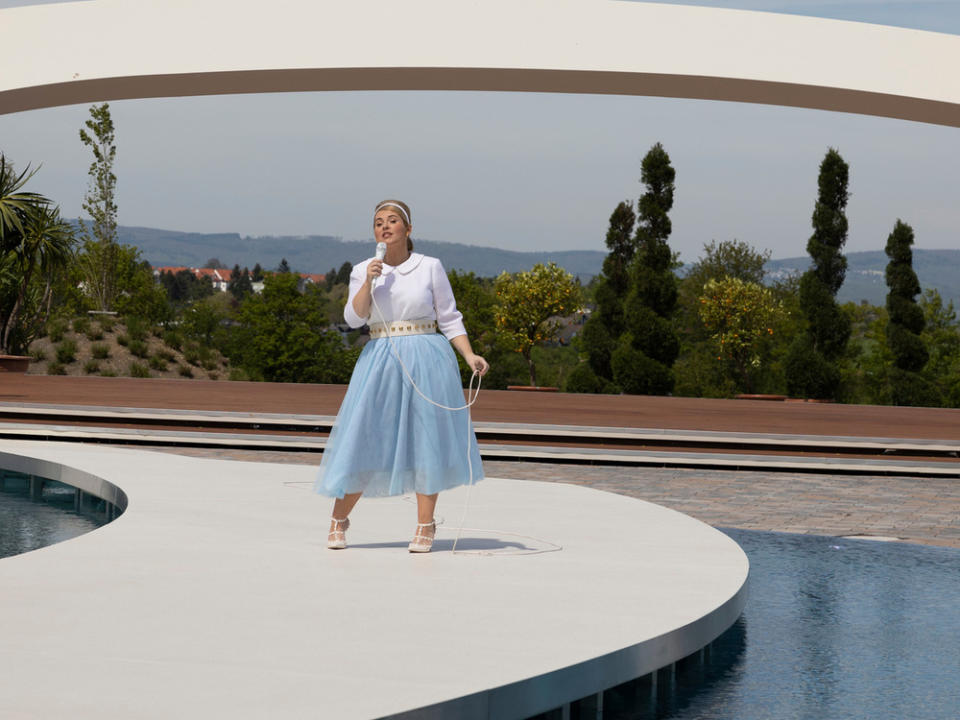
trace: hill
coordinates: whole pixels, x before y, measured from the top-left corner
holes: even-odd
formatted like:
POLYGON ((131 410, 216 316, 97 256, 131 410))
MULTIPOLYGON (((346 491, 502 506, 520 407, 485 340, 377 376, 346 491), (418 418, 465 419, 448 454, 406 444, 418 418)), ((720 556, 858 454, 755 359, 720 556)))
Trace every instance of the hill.
MULTIPOLYGON (((144 258, 154 265, 178 265, 199 267, 212 258, 217 258, 230 268, 235 264, 252 268, 257 262, 265 269, 275 269, 284 257, 295 271, 324 273, 347 262, 354 264, 372 255, 373 242, 347 241, 329 236, 290 236, 244 237, 234 233, 205 234, 121 226, 119 230, 120 243, 140 247, 144 258)), ((511 272, 528 269, 538 262, 553 261, 585 281, 599 272, 605 253, 598 251, 521 252, 461 244, 415 239, 416 250, 439 258, 447 269, 471 271, 482 277, 494 276, 505 270, 511 272)))
MULTIPOLYGON (((284 257, 296 271, 323 273, 346 262, 355 263, 371 255, 372 242, 346 241, 336 237, 319 235, 250 237, 232 233, 201 234, 122 225, 119 229, 120 242, 140 247, 145 259, 154 265, 179 265, 200 267, 214 256, 230 267, 236 264, 252 268, 257 262, 266 269, 276 268, 284 257)), ((538 262, 554 261, 585 282, 600 271, 605 254, 601 251, 569 251, 523 252, 446 242, 415 239, 417 250, 441 259, 447 269, 471 271, 482 277, 496 276, 503 271, 513 272, 528 269, 538 262)), ((838 295, 842 302, 864 300, 882 306, 887 290, 883 276, 888 258, 882 251, 847 253, 848 269, 846 280, 838 295)), ((952 299, 960 307, 960 250, 936 250, 914 249, 914 266, 923 288, 937 288, 945 300, 952 299)), ((775 278, 794 272, 800 273, 809 266, 810 258, 806 256, 769 261, 767 265, 768 276, 775 278)))

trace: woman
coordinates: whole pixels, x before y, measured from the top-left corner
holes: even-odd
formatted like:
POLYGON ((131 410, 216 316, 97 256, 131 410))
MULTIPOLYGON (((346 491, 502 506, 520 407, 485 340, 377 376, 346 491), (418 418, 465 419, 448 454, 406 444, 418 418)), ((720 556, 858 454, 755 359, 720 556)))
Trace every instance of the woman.
POLYGON ((335 499, 328 539, 329 549, 345 549, 350 512, 361 496, 385 496, 416 492, 418 513, 417 529, 408 549, 412 552, 430 552, 436 529, 434 511, 439 491, 481 479, 483 475, 476 439, 466 411, 450 411, 435 406, 419 396, 404 373, 404 366, 424 395, 445 406, 458 408, 464 405, 462 385, 451 345, 461 354, 469 367, 483 376, 489 368, 488 362, 473 352, 445 272, 439 260, 412 252, 410 209, 398 200, 386 200, 376 205, 374 219, 375 240, 386 244, 384 260, 370 258, 353 267, 344 315, 351 328, 369 324, 371 337, 360 355, 324 453, 314 489, 335 499))

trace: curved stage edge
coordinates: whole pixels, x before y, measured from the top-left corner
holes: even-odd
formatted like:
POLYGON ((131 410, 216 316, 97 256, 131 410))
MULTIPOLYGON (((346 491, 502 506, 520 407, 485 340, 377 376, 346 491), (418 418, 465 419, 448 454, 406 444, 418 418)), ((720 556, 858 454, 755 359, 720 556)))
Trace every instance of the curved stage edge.
POLYGON ((0 657, 0 705, 14 716, 57 718, 280 716, 522 718, 548 711, 669 666, 708 645, 738 620, 745 602, 749 562, 729 537, 688 516, 643 501, 572 485, 488 478, 473 488, 445 492, 438 511, 446 514, 433 554, 414 557, 405 552, 416 514, 409 498, 363 501, 354 512, 347 551, 325 550, 329 500, 313 495, 311 467, 211 460, 135 450, 50 443, 0 442, 0 458, 7 468, 121 494, 127 510, 115 521, 77 539, 0 561, 0 586, 5 587, 0 629, 8 651, 0 657), (470 500, 466 525, 451 553, 464 505, 470 500), (110 693, 90 692, 108 682, 110 693))

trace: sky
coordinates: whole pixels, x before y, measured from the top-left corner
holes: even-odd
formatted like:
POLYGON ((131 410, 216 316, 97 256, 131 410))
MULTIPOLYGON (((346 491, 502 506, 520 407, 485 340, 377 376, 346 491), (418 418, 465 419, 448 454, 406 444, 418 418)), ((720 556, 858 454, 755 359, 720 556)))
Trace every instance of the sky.
MULTIPOLYGON (((815 198, 818 166, 828 148, 835 147, 850 165, 849 237, 846 251, 881 250, 898 217, 915 228, 917 248, 960 248, 960 130, 920 123, 793 108, 696 100, 531 93, 430 92, 317 92, 117 101, 109 103, 116 128, 119 223, 193 232, 236 232, 242 235, 330 235, 353 241, 371 238, 371 210, 380 199, 396 196, 412 205, 415 238, 520 250, 603 250, 609 216, 618 203, 641 195, 640 161, 654 143, 663 143, 677 172, 671 246, 683 262, 695 262, 708 242, 738 239, 780 258, 804 256, 815 198)), ((88 114, 88 104, 0 116, 0 150, 17 165, 41 168, 28 187, 55 200, 66 217, 79 216, 91 157, 77 135, 88 114)), ((844 2, 753 0, 728 2, 673 2, 792 13, 960 34, 960 2, 848 0, 844 2)), ((0 9, 32 3, 25 0, 0 0, 0 9)))

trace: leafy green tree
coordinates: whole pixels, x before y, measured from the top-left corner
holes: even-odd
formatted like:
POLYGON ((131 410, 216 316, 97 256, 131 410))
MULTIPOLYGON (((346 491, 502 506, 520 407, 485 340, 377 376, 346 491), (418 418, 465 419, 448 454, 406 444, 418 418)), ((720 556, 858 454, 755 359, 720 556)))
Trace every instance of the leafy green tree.
POLYGON ((115 255, 115 285, 117 292, 113 305, 118 313, 129 318, 139 318, 151 324, 163 324, 173 320, 173 312, 164 286, 154 278, 153 271, 149 263, 141 258, 140 250, 133 246, 117 245, 115 255))
POLYGON ((348 380, 359 352, 346 347, 339 333, 328 328, 325 296, 319 288, 310 285, 302 295, 297 289, 299 277, 291 273, 279 273, 265 278, 263 293, 246 297, 237 311, 237 323, 231 341, 231 364, 244 370, 251 379, 278 382, 342 383, 348 380))
POLYGON ((341 284, 345 285, 349 284, 352 267, 351 263, 345 261, 341 266, 336 275, 335 284, 341 284))
POLYGON ((167 293, 169 300, 176 306, 192 303, 214 293, 212 282, 207 276, 197 277, 191 270, 183 269, 176 272, 166 271, 160 274, 160 281, 167 293))
POLYGON ((936 387, 946 406, 951 407, 960 407, 960 328, 952 299, 945 304, 938 291, 934 289, 928 289, 923 292, 920 304, 924 314, 924 325, 923 340, 929 352, 929 359, 923 370, 924 377, 936 387))
POLYGON ((118 258, 117 233, 116 177, 113 171, 116 156, 115 131, 108 104, 90 107, 90 117, 79 131, 81 141, 90 148, 94 156, 88 172, 89 182, 82 204, 83 209, 91 218, 89 227, 81 218, 81 227, 85 239, 83 252, 78 259, 83 272, 85 289, 100 310, 111 310, 117 293, 116 280, 118 258))
POLYGON ((727 276, 719 280, 711 279, 705 283, 700 301, 700 317, 715 344, 716 360, 731 365, 738 388, 749 393, 755 392, 755 372, 764 362, 765 341, 774 334, 774 328, 779 318, 784 312, 782 304, 776 299, 772 290, 757 283, 727 276))
POLYGON ((529 371, 530 386, 536 386, 536 368, 531 353, 533 347, 556 339, 560 326, 555 317, 569 315, 578 310, 582 301, 581 289, 570 273, 551 262, 547 265, 538 263, 531 270, 512 274, 504 272, 495 281, 496 304, 494 310, 496 325, 507 345, 526 360, 529 371))
POLYGON ((940 405, 937 389, 919 373, 930 359, 922 336, 925 326, 923 309, 915 300, 920 291, 920 284, 912 266, 914 235, 912 228, 898 219, 887 241, 885 251, 889 259, 885 274, 886 282, 889 289, 886 300, 886 306, 888 314, 887 341, 892 353, 895 368, 891 377, 892 398, 896 405, 940 405))
POLYGON ((190 339, 199 342, 202 346, 213 347, 221 350, 225 349, 227 329, 232 317, 231 307, 232 297, 229 293, 216 293, 203 298, 195 302, 183 312, 180 325, 185 336, 190 339))
POLYGON ((674 388, 674 377, 671 369, 679 353, 679 340, 672 322, 678 295, 677 281, 673 271, 673 255, 667 242, 673 227, 668 214, 673 205, 675 172, 661 143, 656 143, 643 159, 641 180, 648 190, 639 198, 638 221, 635 242, 637 250, 629 269, 630 287, 624 305, 624 333, 611 357, 613 379, 625 392, 633 394, 666 394, 674 388))
POLYGON ((832 398, 838 396, 840 380, 838 361, 844 353, 851 331, 849 318, 841 310, 834 297, 845 279, 847 261, 841 251, 847 238, 848 224, 845 213, 848 196, 849 167, 836 150, 830 148, 820 166, 818 181, 818 196, 812 217, 813 232, 806 247, 812 259, 812 267, 801 276, 799 290, 801 310, 806 320, 806 329, 791 346, 786 361, 787 388, 791 395, 821 398, 832 398))
POLYGON ((588 356, 588 367, 597 376, 592 378, 586 368, 579 370, 574 387, 603 387, 604 383, 600 378, 611 384, 613 376, 611 358, 617 342, 624 329, 623 304, 629 285, 628 269, 635 253, 635 239, 633 235, 636 217, 630 201, 623 201, 616 208, 610 218, 606 241, 609 252, 604 261, 601 274, 597 280, 594 288, 595 308, 585 325, 582 334, 583 344, 588 356))
POLYGON ((287 274, 292 272, 291 268, 285 257, 283 257, 277 269, 277 273, 283 274, 287 274))
POLYGON ((231 272, 231 276, 226 290, 238 301, 242 301, 244 298, 253 293, 253 288, 248 269, 245 267, 242 271, 237 263, 231 272))
POLYGON ((206 261, 202 267, 205 269, 226 269, 227 267, 219 258, 213 257, 206 261))

